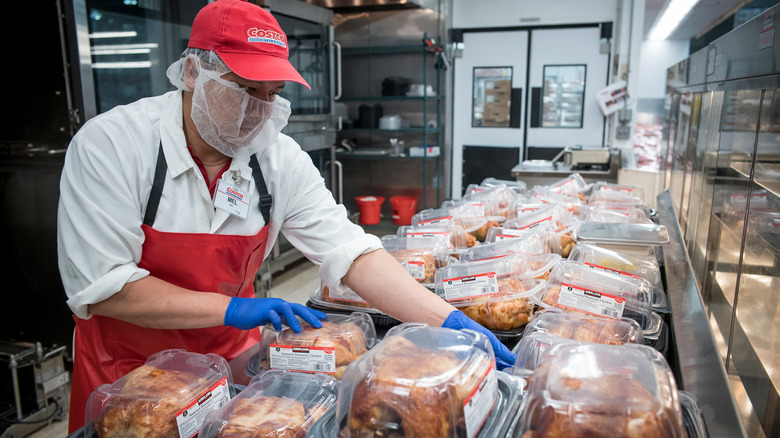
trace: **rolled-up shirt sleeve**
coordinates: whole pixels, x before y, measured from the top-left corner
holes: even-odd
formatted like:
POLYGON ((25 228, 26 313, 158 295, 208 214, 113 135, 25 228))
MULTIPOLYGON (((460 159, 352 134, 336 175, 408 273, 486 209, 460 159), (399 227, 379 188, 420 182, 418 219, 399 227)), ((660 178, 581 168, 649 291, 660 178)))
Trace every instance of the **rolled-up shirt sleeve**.
POLYGON ((365 233, 363 229, 350 221, 345 206, 336 203, 330 191, 326 188, 324 181, 306 153, 300 151, 297 155, 290 177, 297 187, 296 191, 286 199, 287 214, 280 232, 313 263, 320 265, 319 274, 324 284, 331 288, 336 289, 341 287, 341 280, 347 272, 355 259, 361 255, 383 248, 380 239, 376 236, 365 233))
POLYGON ((126 172, 121 169, 124 164, 117 153, 117 144, 105 130, 86 125, 73 139, 68 150, 61 175, 57 238, 59 267, 64 288, 68 297, 67 303, 75 315, 83 319, 91 317, 87 306, 104 300, 116 293, 127 283, 148 276, 149 272, 135 265, 140 258, 143 240, 139 200, 137 194, 137 181, 128 181, 126 172))

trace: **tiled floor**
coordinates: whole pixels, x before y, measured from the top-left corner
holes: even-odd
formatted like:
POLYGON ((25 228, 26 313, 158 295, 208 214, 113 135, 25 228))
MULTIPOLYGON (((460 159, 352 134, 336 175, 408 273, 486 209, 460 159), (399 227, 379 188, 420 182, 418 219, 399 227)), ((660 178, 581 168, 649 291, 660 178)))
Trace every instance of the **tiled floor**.
MULTIPOLYGON (((304 304, 307 302, 312 291, 319 287, 320 283, 317 266, 306 260, 304 260, 285 270, 274 275, 272 286, 269 292, 269 297, 275 297, 282 298, 288 301, 304 304)), ((27 436, 31 438, 60 438, 68 436, 67 421, 57 421, 27 436)))

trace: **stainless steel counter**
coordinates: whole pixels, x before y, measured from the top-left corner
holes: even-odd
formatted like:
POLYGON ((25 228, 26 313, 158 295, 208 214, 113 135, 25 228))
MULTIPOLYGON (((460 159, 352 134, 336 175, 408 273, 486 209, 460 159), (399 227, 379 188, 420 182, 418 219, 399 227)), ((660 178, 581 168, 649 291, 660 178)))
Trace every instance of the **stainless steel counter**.
POLYGON ((694 277, 690 262, 683 241, 669 190, 667 189, 657 196, 659 224, 667 226, 670 242, 662 246, 669 299, 672 310, 672 323, 677 351, 680 385, 684 390, 694 394, 697 398, 711 437, 726 437, 730 438, 747 436, 740 417, 729 383, 727 374, 720 357, 699 289, 694 277))
POLYGON ((517 180, 525 182, 529 188, 538 185, 548 185, 564 178, 574 173, 578 173, 588 182, 604 181, 613 183, 617 183, 617 176, 620 165, 620 154, 616 154, 611 157, 609 169, 605 171, 597 170, 574 170, 562 167, 558 168, 550 168, 526 167, 521 163, 512 168, 511 173, 517 180))

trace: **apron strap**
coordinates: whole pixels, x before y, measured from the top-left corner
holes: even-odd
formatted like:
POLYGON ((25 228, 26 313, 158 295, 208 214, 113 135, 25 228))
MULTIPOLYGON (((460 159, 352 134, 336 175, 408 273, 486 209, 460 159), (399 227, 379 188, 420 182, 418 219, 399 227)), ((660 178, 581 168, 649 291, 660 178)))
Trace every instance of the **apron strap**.
POLYGON ((166 162, 162 146, 162 142, 160 141, 159 149, 152 188, 147 203, 147 208, 144 217, 143 223, 151 228, 155 220, 165 181, 165 175, 167 171, 167 162, 166 162))
MULTIPOLYGON (((156 216, 164 185, 167 166, 162 146, 162 142, 160 140, 159 150, 152 188, 147 203, 147 208, 144 217, 143 223, 152 228, 156 216)), ((249 163, 256 186, 260 195, 259 204, 259 208, 263 217, 265 224, 269 224, 270 210, 272 203, 272 197, 269 193, 258 161, 256 155, 252 155, 249 163)))
POLYGON ((272 195, 269 194, 260 166, 255 154, 250 157, 249 165, 252 170, 253 176, 257 189, 260 194, 259 207, 266 225, 269 224, 270 210, 272 203, 272 195))

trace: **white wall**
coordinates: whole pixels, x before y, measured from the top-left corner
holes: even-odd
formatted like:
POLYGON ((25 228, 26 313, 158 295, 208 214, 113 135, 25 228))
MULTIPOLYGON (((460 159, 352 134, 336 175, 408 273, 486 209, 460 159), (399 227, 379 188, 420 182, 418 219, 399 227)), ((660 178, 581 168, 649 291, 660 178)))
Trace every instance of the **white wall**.
POLYGON ((666 70, 671 66, 683 60, 689 56, 689 40, 675 40, 653 41, 642 41, 640 60, 638 72, 634 75, 638 80, 638 89, 635 97, 639 99, 652 98, 650 99, 663 98, 665 94, 666 70))
POLYGON ((457 28, 499 27, 516 26, 527 26, 615 21, 617 8, 618 0, 452 0, 452 21, 450 27, 457 28))

